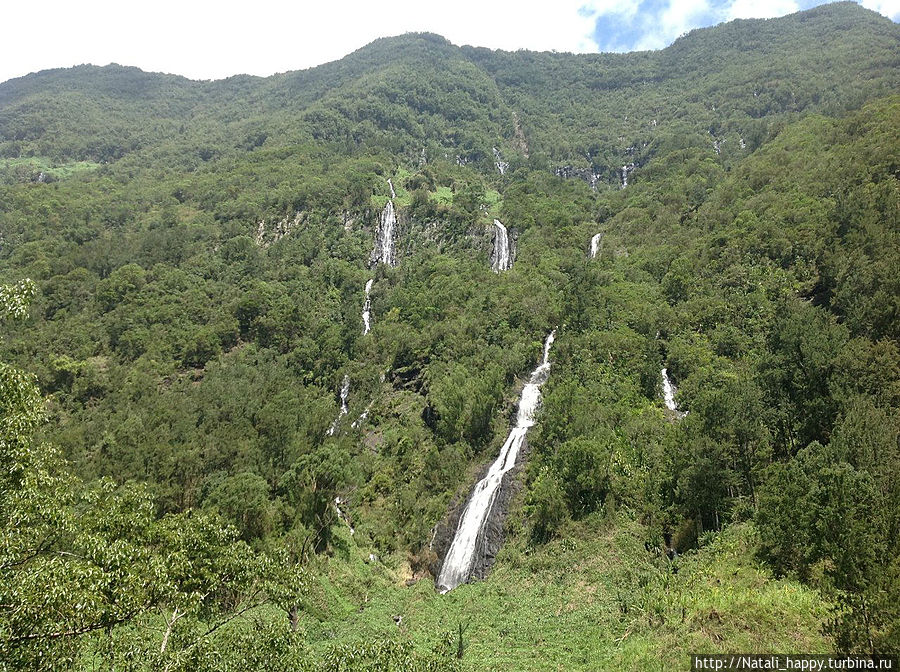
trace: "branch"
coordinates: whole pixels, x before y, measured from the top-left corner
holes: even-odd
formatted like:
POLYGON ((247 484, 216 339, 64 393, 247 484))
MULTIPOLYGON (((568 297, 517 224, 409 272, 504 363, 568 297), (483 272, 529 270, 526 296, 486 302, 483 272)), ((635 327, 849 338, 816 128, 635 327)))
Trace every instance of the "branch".
POLYGON ((96 630, 109 628, 127 621, 134 617, 139 612, 135 611, 128 614, 120 618, 106 622, 96 623, 80 628, 70 630, 47 633, 33 633, 26 635, 10 636, 7 641, 14 643, 37 640, 42 639, 56 639, 76 636, 88 633, 96 630))
POLYGON ((170 635, 175 624, 179 619, 186 615, 186 612, 179 613, 178 607, 176 606, 173 611, 171 620, 166 619, 167 627, 164 633, 160 650, 160 654, 164 653, 167 646, 170 635))

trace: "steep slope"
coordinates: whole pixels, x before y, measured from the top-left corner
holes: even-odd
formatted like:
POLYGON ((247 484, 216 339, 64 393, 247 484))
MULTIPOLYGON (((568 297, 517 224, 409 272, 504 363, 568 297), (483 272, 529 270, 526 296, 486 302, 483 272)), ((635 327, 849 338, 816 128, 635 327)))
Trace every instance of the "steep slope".
POLYGON ((492 146, 522 160, 529 145, 539 165, 564 162, 595 172, 614 185, 623 162, 645 163, 667 146, 689 142, 736 158, 755 148, 784 122, 807 110, 837 114, 898 87, 898 27, 890 21, 851 2, 833 4, 777 20, 741 21, 693 32, 660 52, 619 55, 573 55, 458 48, 436 35, 416 34, 382 39, 334 63, 264 79, 242 76, 214 82, 198 82, 116 66, 100 69, 87 66, 32 75, 0 84, 0 155, 110 161, 140 149, 174 144, 176 154, 199 154, 204 158, 265 145, 283 145, 310 139, 339 143, 342 151, 368 151, 377 146, 412 157, 426 146, 433 158, 445 151, 474 160, 486 171, 493 166, 492 146))
MULTIPOLYGON (((786 648, 796 631, 809 649, 896 650, 897 438, 900 378, 897 314, 898 100, 872 97, 897 88, 898 27, 852 4, 837 4, 777 20, 740 22, 692 33, 660 53, 592 56, 498 52, 456 47, 432 34, 383 39, 340 61, 299 73, 201 83, 117 67, 52 71, 0 85, 0 280, 34 279, 38 292, 27 322, 4 327, 3 358, 35 374, 47 401, 48 422, 37 432, 65 453, 90 502, 93 483, 113 494, 141 482, 154 511, 187 518, 197 511, 235 527, 228 535, 303 581, 286 597, 274 583, 259 618, 259 643, 321 665, 410 652, 443 667, 453 664, 454 636, 473 643, 463 663, 475 666, 586 665, 598 656, 609 669, 675 662, 689 647, 786 648), (516 402, 554 327, 553 371, 514 476, 497 568, 484 584, 457 587, 445 601, 433 591, 437 527, 457 511, 515 423, 516 402), (676 383, 680 416, 665 410, 662 370, 676 383), (391 234, 391 254, 372 255, 383 212, 391 234), (496 231, 504 231, 511 265, 491 263, 496 231), (574 626, 590 634, 590 644, 572 645, 574 626), (479 632, 461 633, 471 615, 479 632)), ((122 660, 165 648, 157 621, 186 607, 163 599, 161 610, 125 621, 70 644, 82 656, 101 649, 122 660)), ((51 537, 52 563, 78 562, 65 533, 51 537)), ((229 629, 222 628, 204 651, 227 668, 229 629)), ((207 615, 235 606, 231 594, 198 605, 207 615)))

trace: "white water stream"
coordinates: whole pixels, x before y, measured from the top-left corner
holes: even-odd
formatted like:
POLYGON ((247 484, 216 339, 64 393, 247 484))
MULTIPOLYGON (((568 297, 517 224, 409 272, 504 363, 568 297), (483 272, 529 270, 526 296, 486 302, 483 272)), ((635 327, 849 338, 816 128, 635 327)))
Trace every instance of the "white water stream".
POLYGON ((502 156, 500 151, 497 147, 493 147, 493 153, 495 161, 495 166, 502 177, 505 174, 509 167, 509 163, 502 160, 502 156))
POLYGON ((663 368, 661 373, 662 377, 662 382, 664 401, 665 404, 668 409, 680 415, 681 415, 675 400, 675 396, 677 389, 668 376, 667 368, 663 368))
POLYGON ((374 278, 368 280, 365 286, 365 300, 362 315, 364 326, 363 336, 369 333, 371 326, 371 304, 370 293, 374 282, 374 278))
POLYGON ((381 262, 393 267, 396 263, 394 245, 396 218, 393 201, 389 199, 382 213, 380 223, 376 233, 376 237, 375 246, 371 256, 371 260, 373 264, 381 262))
POLYGON ((494 219, 495 232, 493 249, 491 257, 491 265, 493 270, 498 273, 507 270, 511 269, 510 249, 507 229, 499 220, 494 219))
POLYGON ((490 467, 486 476, 475 485, 457 527, 453 540, 445 558, 436 585, 443 594, 467 581, 471 574, 476 546, 497 496, 504 475, 514 467, 528 430, 535 422, 535 414, 539 407, 541 398, 540 387, 548 378, 550 369, 549 352, 556 333, 554 329, 548 336, 544 345, 542 362, 532 373, 528 383, 523 388, 519 403, 516 426, 512 429, 503 446, 498 457, 490 467))
POLYGON ((597 233, 591 238, 590 245, 590 258, 595 258, 599 251, 602 238, 602 233, 597 233))
POLYGON ((338 428, 341 418, 347 414, 349 409, 347 403, 350 387, 350 381, 349 377, 345 375, 342 382, 342 387, 340 393, 340 397, 341 407, 337 416, 327 433, 329 436, 334 435, 338 428))

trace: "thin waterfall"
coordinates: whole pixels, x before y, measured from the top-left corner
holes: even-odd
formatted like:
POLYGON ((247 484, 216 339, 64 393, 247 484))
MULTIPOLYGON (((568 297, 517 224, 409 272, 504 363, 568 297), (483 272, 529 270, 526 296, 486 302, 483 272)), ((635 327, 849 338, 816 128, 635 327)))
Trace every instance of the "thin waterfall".
POLYGON ((341 508, 341 505, 346 502, 340 496, 336 496, 334 500, 334 505, 338 518, 346 524, 352 537, 355 533, 355 529, 352 524, 350 519, 341 508))
POLYGON ((628 177, 635 168, 635 163, 629 163, 622 166, 621 170, 622 182, 622 188, 626 188, 628 185, 628 177))
POLYGON ((392 267, 396 265, 395 242, 396 216, 393 201, 396 195, 391 179, 387 180, 390 189, 391 197, 386 204, 382 212, 380 222, 376 234, 375 246, 370 257, 370 261, 372 265, 382 262, 392 267))
POLYGON ((494 271, 498 273, 510 269, 512 265, 510 254, 510 250, 508 232, 505 226, 499 220, 494 219, 494 225, 495 229, 494 242, 491 258, 491 266, 494 271))
POLYGON ((668 375, 667 368, 663 368, 661 372, 664 402, 666 407, 680 417, 682 417, 685 413, 680 411, 676 402, 675 397, 677 390, 676 386, 671 381, 668 375))
POLYGON ((327 433, 329 436, 334 435, 338 428, 341 418, 347 414, 349 409, 348 408, 347 401, 349 396, 350 384, 349 376, 345 375, 342 383, 342 387, 340 391, 340 398, 341 406, 338 414, 327 433))
POLYGON ((517 421, 506 440, 497 458, 490 467, 486 476, 475 485, 460 519, 453 539, 436 582, 437 587, 443 594, 469 580, 475 559, 475 550, 495 502, 504 475, 514 467, 528 430, 535 422, 535 415, 541 400, 540 387, 548 379, 550 367, 549 352, 557 331, 553 330, 548 336, 544 345, 542 362, 532 373, 528 383, 523 388, 518 406, 517 421))
POLYGON ((393 201, 389 200, 383 209, 379 226, 376 233, 376 238, 375 245, 370 258, 372 265, 381 262, 393 267, 396 263, 394 245, 394 240, 396 223, 396 219, 393 201))
POLYGON ((357 429, 361 427, 366 420, 372 404, 370 402, 360 415, 351 425, 352 429, 357 429))
POLYGON ((602 239, 602 233, 597 233, 591 238, 590 245, 590 258, 595 258, 599 252, 600 246, 602 239))
POLYGON ((365 286, 365 300, 362 315, 364 326, 363 336, 369 333, 371 325, 371 302, 370 293, 374 282, 374 278, 368 280, 365 286))
POLYGON ((505 175, 505 174, 509 167, 509 163, 504 161, 503 161, 501 152, 497 147, 493 147, 493 153, 495 161, 495 166, 501 176, 505 175))

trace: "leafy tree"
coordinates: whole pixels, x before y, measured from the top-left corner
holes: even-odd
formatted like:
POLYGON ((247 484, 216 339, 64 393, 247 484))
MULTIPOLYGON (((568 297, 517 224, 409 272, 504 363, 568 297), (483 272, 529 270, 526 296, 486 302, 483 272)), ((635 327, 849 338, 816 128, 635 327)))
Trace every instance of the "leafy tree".
MULTIPOLYGON (((211 516, 186 514, 157 517, 153 501, 146 489, 134 486, 118 487, 107 481, 87 488, 67 472, 63 461, 51 446, 34 441, 33 436, 45 418, 44 404, 33 378, 5 364, 0 365, 0 510, 0 651, 5 662, 19 669, 70 669, 87 651, 100 651, 109 662, 139 659, 166 665, 171 669, 184 669, 227 623, 272 599, 278 599, 300 590, 299 573, 254 553, 236 539, 236 532, 211 516), (160 639, 147 637, 142 628, 159 621, 166 624, 160 639)), ((21 318, 33 289, 28 283, 0 288, 5 315, 21 318)))

